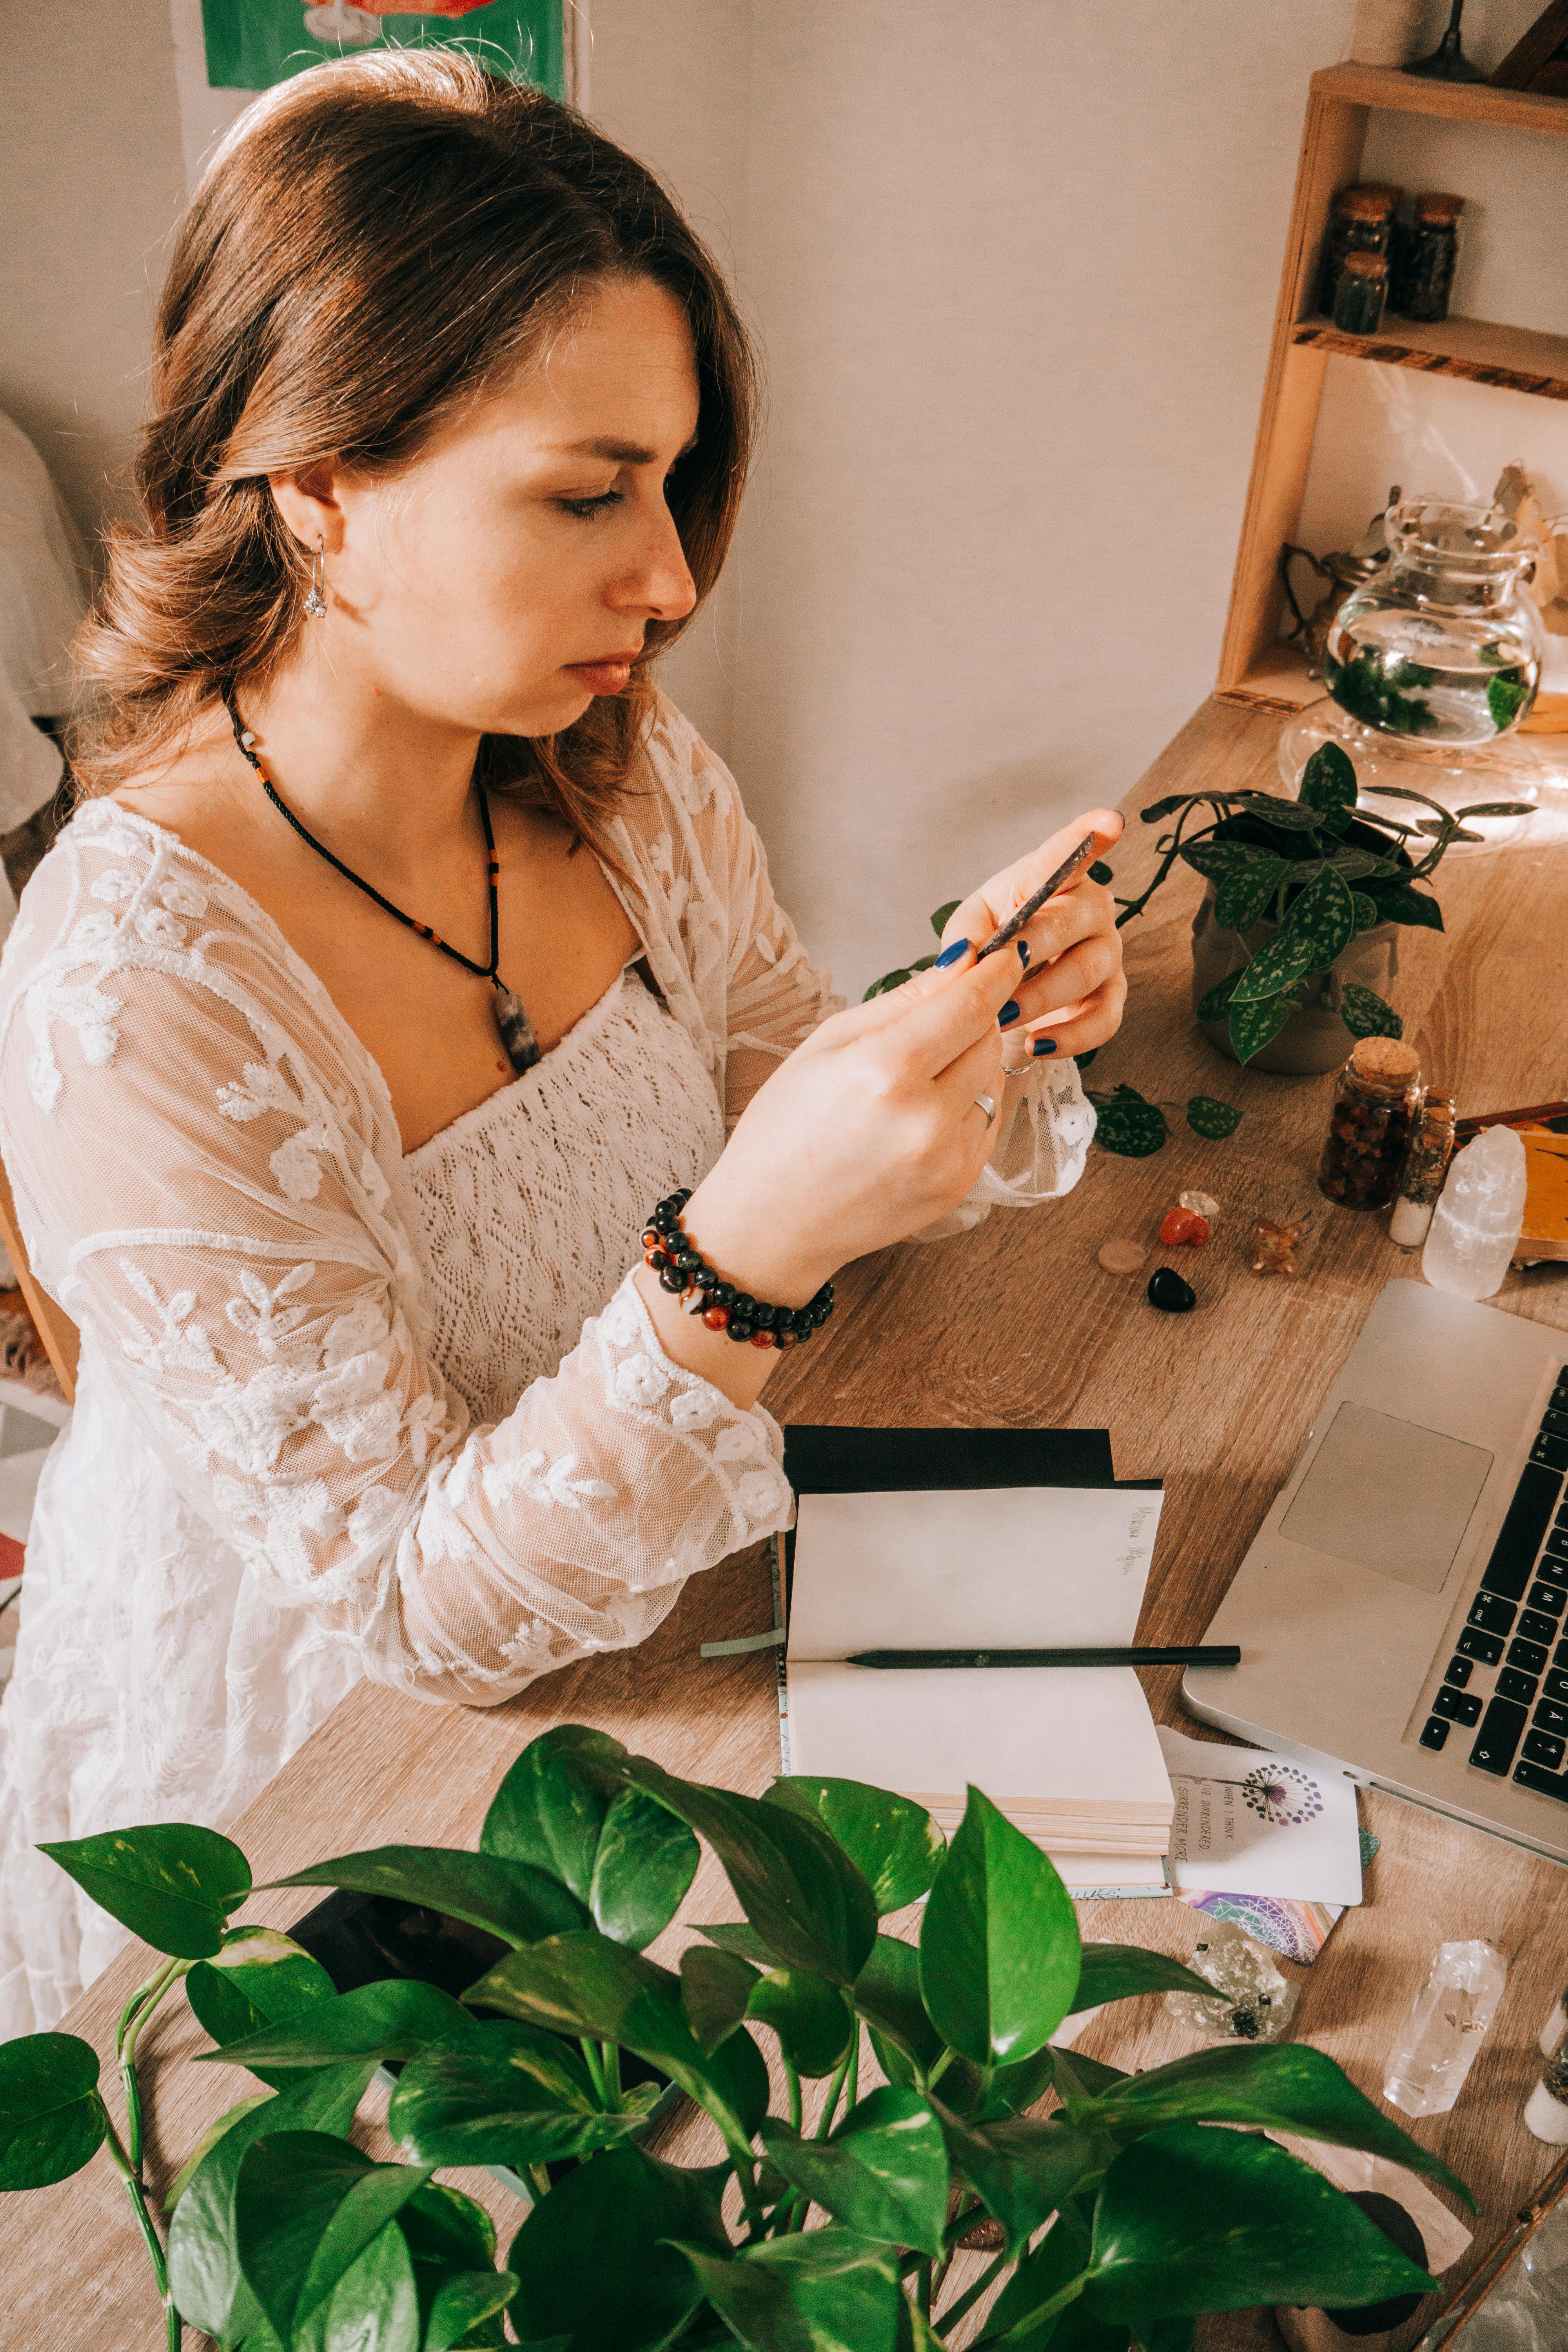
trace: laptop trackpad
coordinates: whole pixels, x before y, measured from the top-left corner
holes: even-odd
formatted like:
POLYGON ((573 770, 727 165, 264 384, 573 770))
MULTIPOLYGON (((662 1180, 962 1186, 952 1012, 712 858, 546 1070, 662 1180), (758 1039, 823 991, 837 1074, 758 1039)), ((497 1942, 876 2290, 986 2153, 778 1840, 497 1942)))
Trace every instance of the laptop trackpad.
POLYGON ((1494 1460, 1489 1451, 1351 1402, 1342 1402, 1281 1524, 1281 1533, 1312 1549, 1358 1564, 1423 1591, 1436 1591, 1446 1578, 1494 1460))

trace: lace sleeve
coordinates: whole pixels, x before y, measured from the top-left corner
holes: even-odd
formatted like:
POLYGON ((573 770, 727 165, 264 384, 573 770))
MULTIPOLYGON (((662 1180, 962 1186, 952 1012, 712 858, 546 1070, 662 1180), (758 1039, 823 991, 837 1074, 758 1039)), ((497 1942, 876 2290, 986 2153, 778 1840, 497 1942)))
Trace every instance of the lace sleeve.
POLYGON ((24 1236, 39 1278, 84 1330, 84 1374, 116 1388, 191 1507, 238 1550, 266 1601, 308 1613, 372 1675, 425 1696, 492 1704, 582 1653, 641 1641, 670 1609, 685 1578, 786 1521, 777 1426, 668 1361, 629 1277, 552 1377, 533 1382, 504 1422, 475 1428, 421 1348, 419 1276, 400 1212, 389 1107, 332 1044, 341 1030, 318 983, 279 947, 270 964, 231 930, 197 935, 206 894, 163 856, 106 866, 74 848, 37 878, 5 963, 0 1111, 24 1236))

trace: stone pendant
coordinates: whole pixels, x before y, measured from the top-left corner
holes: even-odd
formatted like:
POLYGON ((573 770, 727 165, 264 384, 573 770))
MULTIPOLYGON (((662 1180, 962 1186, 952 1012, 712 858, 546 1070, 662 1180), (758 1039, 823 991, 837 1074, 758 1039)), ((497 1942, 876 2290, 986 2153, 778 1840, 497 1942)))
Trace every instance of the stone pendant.
POLYGON ((497 981, 495 984, 495 1010, 499 1031, 506 1052, 514 1072, 521 1076, 539 1063, 542 1055, 525 1005, 520 996, 497 981))

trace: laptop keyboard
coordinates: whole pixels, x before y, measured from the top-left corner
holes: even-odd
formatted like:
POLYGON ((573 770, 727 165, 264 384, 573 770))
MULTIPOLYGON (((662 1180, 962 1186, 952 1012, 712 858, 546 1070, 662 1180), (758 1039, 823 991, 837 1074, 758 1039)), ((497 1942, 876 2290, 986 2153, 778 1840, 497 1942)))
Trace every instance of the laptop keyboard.
POLYGON ((1452 1738, 1469 1738, 1468 1764, 1568 1805, 1568 1371, 1566 1368, 1558 1380, 1472 1605, 1419 1738, 1423 1748, 1442 1751, 1452 1738))

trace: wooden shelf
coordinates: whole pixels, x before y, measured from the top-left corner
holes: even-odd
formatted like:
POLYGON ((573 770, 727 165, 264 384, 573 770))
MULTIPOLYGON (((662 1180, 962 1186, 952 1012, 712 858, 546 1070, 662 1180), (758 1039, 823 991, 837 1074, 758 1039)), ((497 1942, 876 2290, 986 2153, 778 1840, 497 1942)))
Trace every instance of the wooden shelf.
POLYGON ((1281 639, 1262 649, 1245 677, 1217 688, 1215 698, 1237 707, 1274 710, 1289 716, 1323 698, 1327 691, 1321 677, 1310 677, 1305 655, 1298 647, 1281 639))
POLYGON ((1284 709, 1300 707, 1318 691, 1279 641, 1283 600, 1278 573, 1282 545, 1296 538, 1330 356, 1375 361, 1568 401, 1568 338, 1466 317, 1429 326, 1392 317, 1378 338, 1345 336, 1314 312, 1321 251, 1334 195, 1360 177, 1369 121, 1374 110, 1568 139, 1568 99, 1525 91, 1415 78, 1397 70, 1339 64, 1310 77, 1296 186, 1254 455, 1216 685, 1223 698, 1284 709))
POLYGON ((1329 354, 1384 362, 1531 394, 1557 401, 1568 401, 1568 337, 1455 315, 1441 322, 1415 322, 1390 314, 1377 337, 1345 334, 1324 317, 1309 318, 1296 324, 1290 338, 1294 345, 1313 347, 1329 354))
POLYGON ((1451 121, 1466 121, 1498 128, 1527 130, 1551 135, 1568 136, 1568 99, 1479 84, 1429 80, 1396 69, 1344 64, 1320 70, 1310 78, 1312 97, 1339 104, 1411 113, 1451 121))

